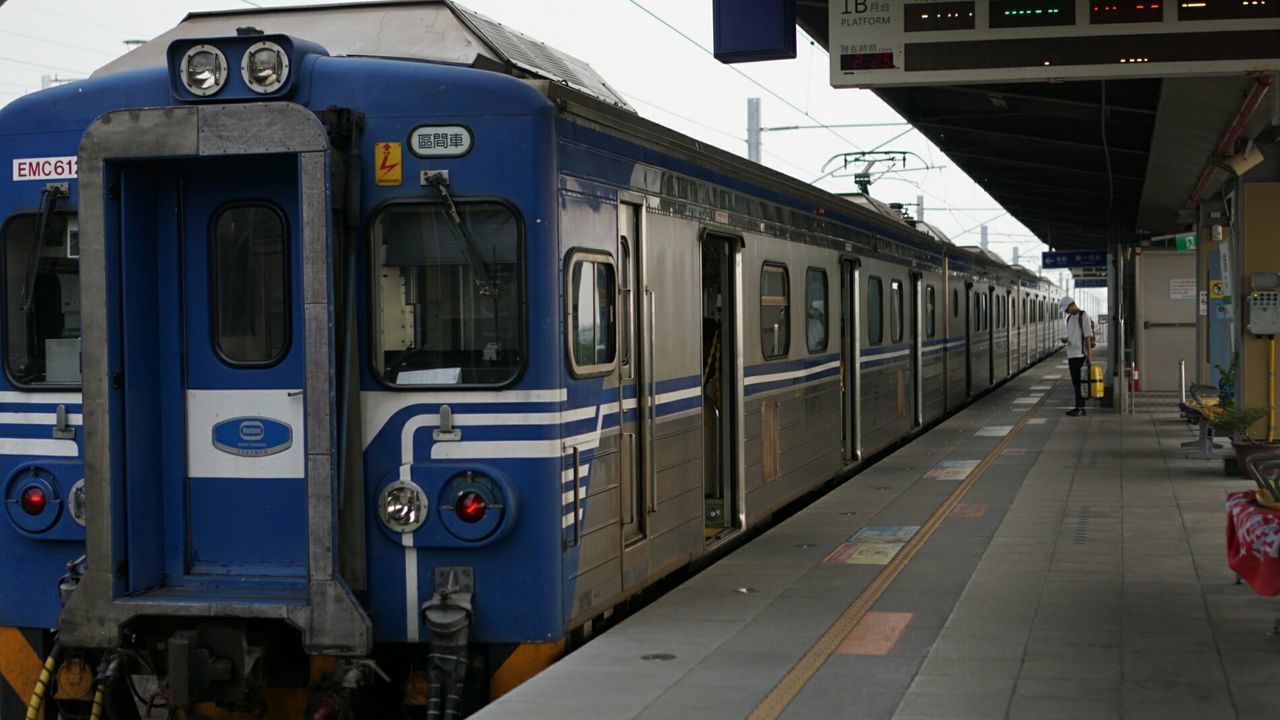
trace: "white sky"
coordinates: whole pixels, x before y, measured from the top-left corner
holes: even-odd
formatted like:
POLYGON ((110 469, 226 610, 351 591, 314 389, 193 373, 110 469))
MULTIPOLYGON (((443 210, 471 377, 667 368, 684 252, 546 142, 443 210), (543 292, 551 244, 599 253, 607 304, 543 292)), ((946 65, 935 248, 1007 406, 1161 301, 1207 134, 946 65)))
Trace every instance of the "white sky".
MULTIPOLYGON (((462 4, 589 63, 645 117, 732 152, 746 156, 746 106, 748 97, 761 97, 764 127, 824 124, 902 123, 902 119, 869 91, 830 88, 827 53, 798 30, 797 59, 726 66, 712 58, 712 0, 463 0, 462 4)), ((125 40, 148 39, 168 29, 190 11, 321 3, 325 0, 199 0, 0 0, 0 105, 41 87, 42 75, 79 79, 127 49, 125 40)), ((825 164, 839 153, 877 148, 916 152, 933 170, 919 170, 922 161, 912 159, 908 172, 884 175, 872 185, 872 194, 883 201, 912 204, 923 194, 925 217, 960 245, 978 245, 981 224, 988 224, 990 248, 1009 260, 1016 244, 1023 265, 1038 271, 1043 245, 914 129, 893 140, 906 126, 766 131, 762 163, 808 182, 823 174, 825 164)), ((823 179, 817 185, 832 192, 855 192, 852 177, 823 179)), ((1063 284, 1057 270, 1049 278, 1063 284)))

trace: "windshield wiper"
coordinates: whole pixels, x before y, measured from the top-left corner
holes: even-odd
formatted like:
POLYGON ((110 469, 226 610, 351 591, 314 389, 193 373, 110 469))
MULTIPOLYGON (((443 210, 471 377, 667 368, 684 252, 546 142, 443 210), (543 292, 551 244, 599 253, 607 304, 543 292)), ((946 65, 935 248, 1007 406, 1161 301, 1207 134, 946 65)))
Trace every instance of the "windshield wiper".
POLYGON ((480 296, 495 296, 499 295, 497 284, 493 279, 473 238, 461 220, 453 199, 448 189, 448 176, 446 172, 435 172, 426 177, 425 184, 436 187, 445 201, 449 216, 455 229, 461 237, 463 252, 475 276, 475 280, 480 296))
POLYGON ((26 315, 34 310, 34 285, 38 273, 40 257, 40 247, 49 228, 57 202, 61 198, 69 196, 68 184, 56 183, 46 185, 42 190, 39 214, 28 257, 23 287, 20 299, 20 310, 26 315))

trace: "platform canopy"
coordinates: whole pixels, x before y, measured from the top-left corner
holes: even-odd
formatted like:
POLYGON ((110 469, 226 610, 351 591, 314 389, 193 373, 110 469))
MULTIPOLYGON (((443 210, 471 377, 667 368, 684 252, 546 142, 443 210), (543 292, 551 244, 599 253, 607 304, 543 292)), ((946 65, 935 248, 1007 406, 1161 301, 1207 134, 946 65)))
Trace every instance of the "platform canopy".
POLYGON ((1244 11, 1267 14, 1250 20, 1217 17, 1182 25, 1199 29, 1184 48, 1164 37, 1177 30, 1179 13, 1236 11, 1215 0, 1173 0, 1168 9, 1132 0, 1132 7, 1106 3, 1065 3, 1058 0, 909 3, 902 0, 795 0, 796 24, 831 52, 833 85, 869 86, 1043 241, 1060 250, 1104 248, 1113 240, 1129 243, 1144 236, 1169 234, 1195 221, 1196 203, 1211 196, 1229 175, 1220 168, 1241 141, 1272 130, 1275 61, 1251 59, 1247 55, 1280 55, 1280 44, 1266 40, 1251 50, 1238 41, 1249 32, 1280 33, 1280 3, 1245 5, 1244 11), (1152 36, 1106 68, 1089 67, 1084 61, 1102 59, 1079 50, 1070 69, 1045 75, 1041 68, 996 68, 1003 60, 1016 59, 1038 33, 1044 50, 1090 44, 1071 40, 1073 35, 1097 35, 1096 46, 1106 48, 1127 36, 1152 36), (926 55, 939 72, 905 78, 904 34, 908 9, 915 14, 909 41, 935 46, 926 55), (1005 36, 1018 38, 1014 45, 979 45, 999 23, 1048 23, 1043 17, 1059 17, 1070 7, 1073 25, 1013 27, 1005 36), (864 17, 889 16, 895 31, 873 24, 852 35, 849 27, 832 28, 832 18, 856 17, 860 8, 864 17), (898 81, 873 82, 877 69, 898 75, 898 81), (1178 63, 1166 64, 1153 48, 1166 47, 1178 63), (949 66, 944 39, 955 40, 955 62, 949 66), (1113 21, 1101 17, 1106 7, 1126 17, 1113 21), (1161 22, 1148 22, 1143 14, 1159 13, 1161 22))

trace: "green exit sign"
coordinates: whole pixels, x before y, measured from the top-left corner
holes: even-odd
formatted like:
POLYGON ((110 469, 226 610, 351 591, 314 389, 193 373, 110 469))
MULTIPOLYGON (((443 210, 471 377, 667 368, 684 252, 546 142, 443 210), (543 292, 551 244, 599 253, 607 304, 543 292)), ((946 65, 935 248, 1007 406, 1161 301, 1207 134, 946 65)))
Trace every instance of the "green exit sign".
POLYGON ((1180 234, 1175 236, 1176 248, 1180 251, 1190 251, 1196 249, 1196 233, 1191 233, 1180 234))

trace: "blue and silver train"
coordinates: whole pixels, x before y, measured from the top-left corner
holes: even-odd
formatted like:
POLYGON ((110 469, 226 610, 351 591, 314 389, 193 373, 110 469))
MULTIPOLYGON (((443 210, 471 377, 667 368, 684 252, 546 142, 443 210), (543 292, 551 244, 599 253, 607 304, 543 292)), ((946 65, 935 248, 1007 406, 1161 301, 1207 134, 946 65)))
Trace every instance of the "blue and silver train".
POLYGON ((3 374, 0 378, 0 462, 8 521, 0 547, 0 639, 37 663, 33 671, 6 673, 7 688, 76 716, 96 697, 103 717, 134 717, 143 701, 207 717, 383 717, 389 712, 460 714, 469 688, 497 695, 518 684, 651 584, 720 550, 783 507, 923 429, 1057 348, 1055 287, 980 250, 958 248, 873 201, 839 198, 641 119, 586 64, 445 0, 195 14, 82 81, 26 96, 0 110, 0 223, 3 374))

